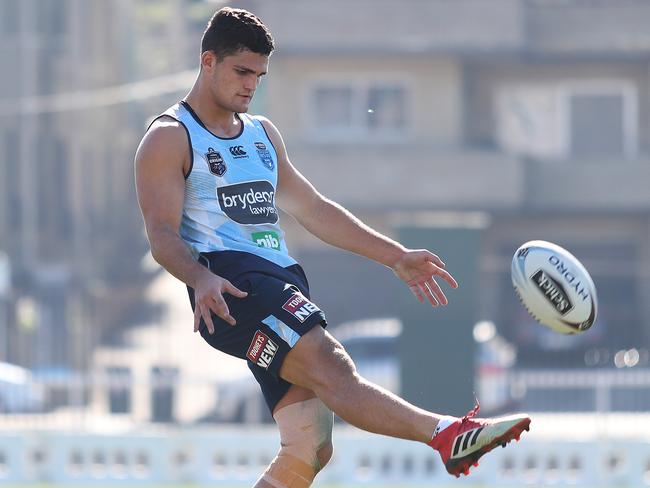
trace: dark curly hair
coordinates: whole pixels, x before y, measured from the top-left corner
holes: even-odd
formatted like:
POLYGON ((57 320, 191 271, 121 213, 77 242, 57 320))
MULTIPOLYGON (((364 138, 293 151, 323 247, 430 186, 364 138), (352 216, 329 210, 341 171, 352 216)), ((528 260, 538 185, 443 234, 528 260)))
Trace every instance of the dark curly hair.
POLYGON ((241 50, 246 49, 259 54, 270 55, 274 49, 274 40, 269 30, 259 18, 247 10, 225 7, 216 12, 208 23, 203 35, 201 45, 201 52, 213 51, 220 60, 241 50))

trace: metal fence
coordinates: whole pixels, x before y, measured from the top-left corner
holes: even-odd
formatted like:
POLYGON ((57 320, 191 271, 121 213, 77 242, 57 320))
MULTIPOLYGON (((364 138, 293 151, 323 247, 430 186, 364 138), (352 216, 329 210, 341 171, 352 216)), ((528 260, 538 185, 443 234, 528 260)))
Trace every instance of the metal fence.
POLYGON ((508 379, 512 394, 518 405, 527 410, 542 412, 650 412, 650 369, 619 369, 588 371, 564 370, 525 371, 508 373, 508 379))
MULTIPOLYGON (((182 376, 172 371, 153 369, 143 378, 124 369, 108 369, 71 377, 27 378, 20 388, 0 389, 1 393, 18 395, 5 405, 30 405, 33 411, 6 411, 0 415, 0 483, 131 484, 186 483, 201 485, 249 486, 275 454, 279 441, 276 428, 259 423, 271 420, 253 378, 244 377, 237 387, 182 376), (204 413, 190 420, 183 412, 179 396, 210 392, 204 413)), ((622 369, 585 371, 565 370, 507 371, 476 378, 487 388, 509 392, 510 407, 529 411, 533 419, 532 429, 519 445, 488 455, 465 483, 504 486, 547 484, 582 486, 650 486, 650 369, 622 369)), ((397 484, 401 486, 449 482, 448 477, 436 454, 419 444, 368 434, 340 424, 335 427, 335 458, 318 479, 335 484, 397 484)))
MULTIPOLYGON (((0 428, 91 428, 95 425, 116 425, 131 426, 155 424, 199 425, 233 423, 266 423, 272 421, 257 385, 249 375, 230 381, 216 382, 179 374, 176 370, 156 367, 143 376, 134 375, 128 368, 111 367, 93 373, 37 378, 26 375, 0 381, 0 428)), ((586 370, 518 370, 483 373, 477 377, 477 392, 487 414, 516 410, 550 413, 650 413, 650 369, 586 370)), ((382 375, 386 376, 385 365, 380 365, 382 375)))

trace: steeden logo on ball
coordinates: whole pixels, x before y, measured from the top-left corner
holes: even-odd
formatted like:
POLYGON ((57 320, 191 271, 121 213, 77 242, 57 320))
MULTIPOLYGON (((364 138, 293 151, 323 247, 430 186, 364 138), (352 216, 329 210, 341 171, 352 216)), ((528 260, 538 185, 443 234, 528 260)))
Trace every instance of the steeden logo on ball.
POLYGON ((574 334, 583 332, 592 326, 597 316, 597 304, 596 289, 589 273, 580 261, 564 248, 550 242, 537 240, 528 242, 519 247, 513 255, 511 267, 512 284, 522 303, 532 317, 542 324, 555 331, 566 334, 574 334))
POLYGON ((531 277, 532 281, 539 289, 560 314, 565 315, 573 308, 573 306, 562 285, 550 276, 545 273, 541 268, 531 277))

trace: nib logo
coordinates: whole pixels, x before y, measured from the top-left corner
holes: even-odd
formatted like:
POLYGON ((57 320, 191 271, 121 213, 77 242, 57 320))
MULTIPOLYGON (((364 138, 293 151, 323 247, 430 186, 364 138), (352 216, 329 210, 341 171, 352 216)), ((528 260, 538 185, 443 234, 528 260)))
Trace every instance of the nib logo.
POLYGON ((280 250, 280 239, 277 233, 272 231, 267 231, 265 232, 258 232, 251 234, 252 240, 256 243, 258 247, 263 247, 272 249, 276 250, 280 250))

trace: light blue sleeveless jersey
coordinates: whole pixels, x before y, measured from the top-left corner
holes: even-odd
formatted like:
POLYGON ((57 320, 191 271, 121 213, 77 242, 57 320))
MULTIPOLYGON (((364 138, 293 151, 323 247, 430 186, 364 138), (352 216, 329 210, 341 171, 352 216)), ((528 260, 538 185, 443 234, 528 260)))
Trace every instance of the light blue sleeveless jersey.
POLYGON ((191 148, 191 168, 186 178, 185 195, 180 234, 195 254, 206 252, 232 250, 255 254, 284 268, 297 263, 288 253, 283 232, 279 225, 279 214, 274 202, 277 184, 277 154, 261 122, 248 114, 238 114, 242 126, 239 134, 231 138, 217 137, 206 128, 188 104, 183 101, 169 108, 163 115, 176 119, 186 128, 191 148))

